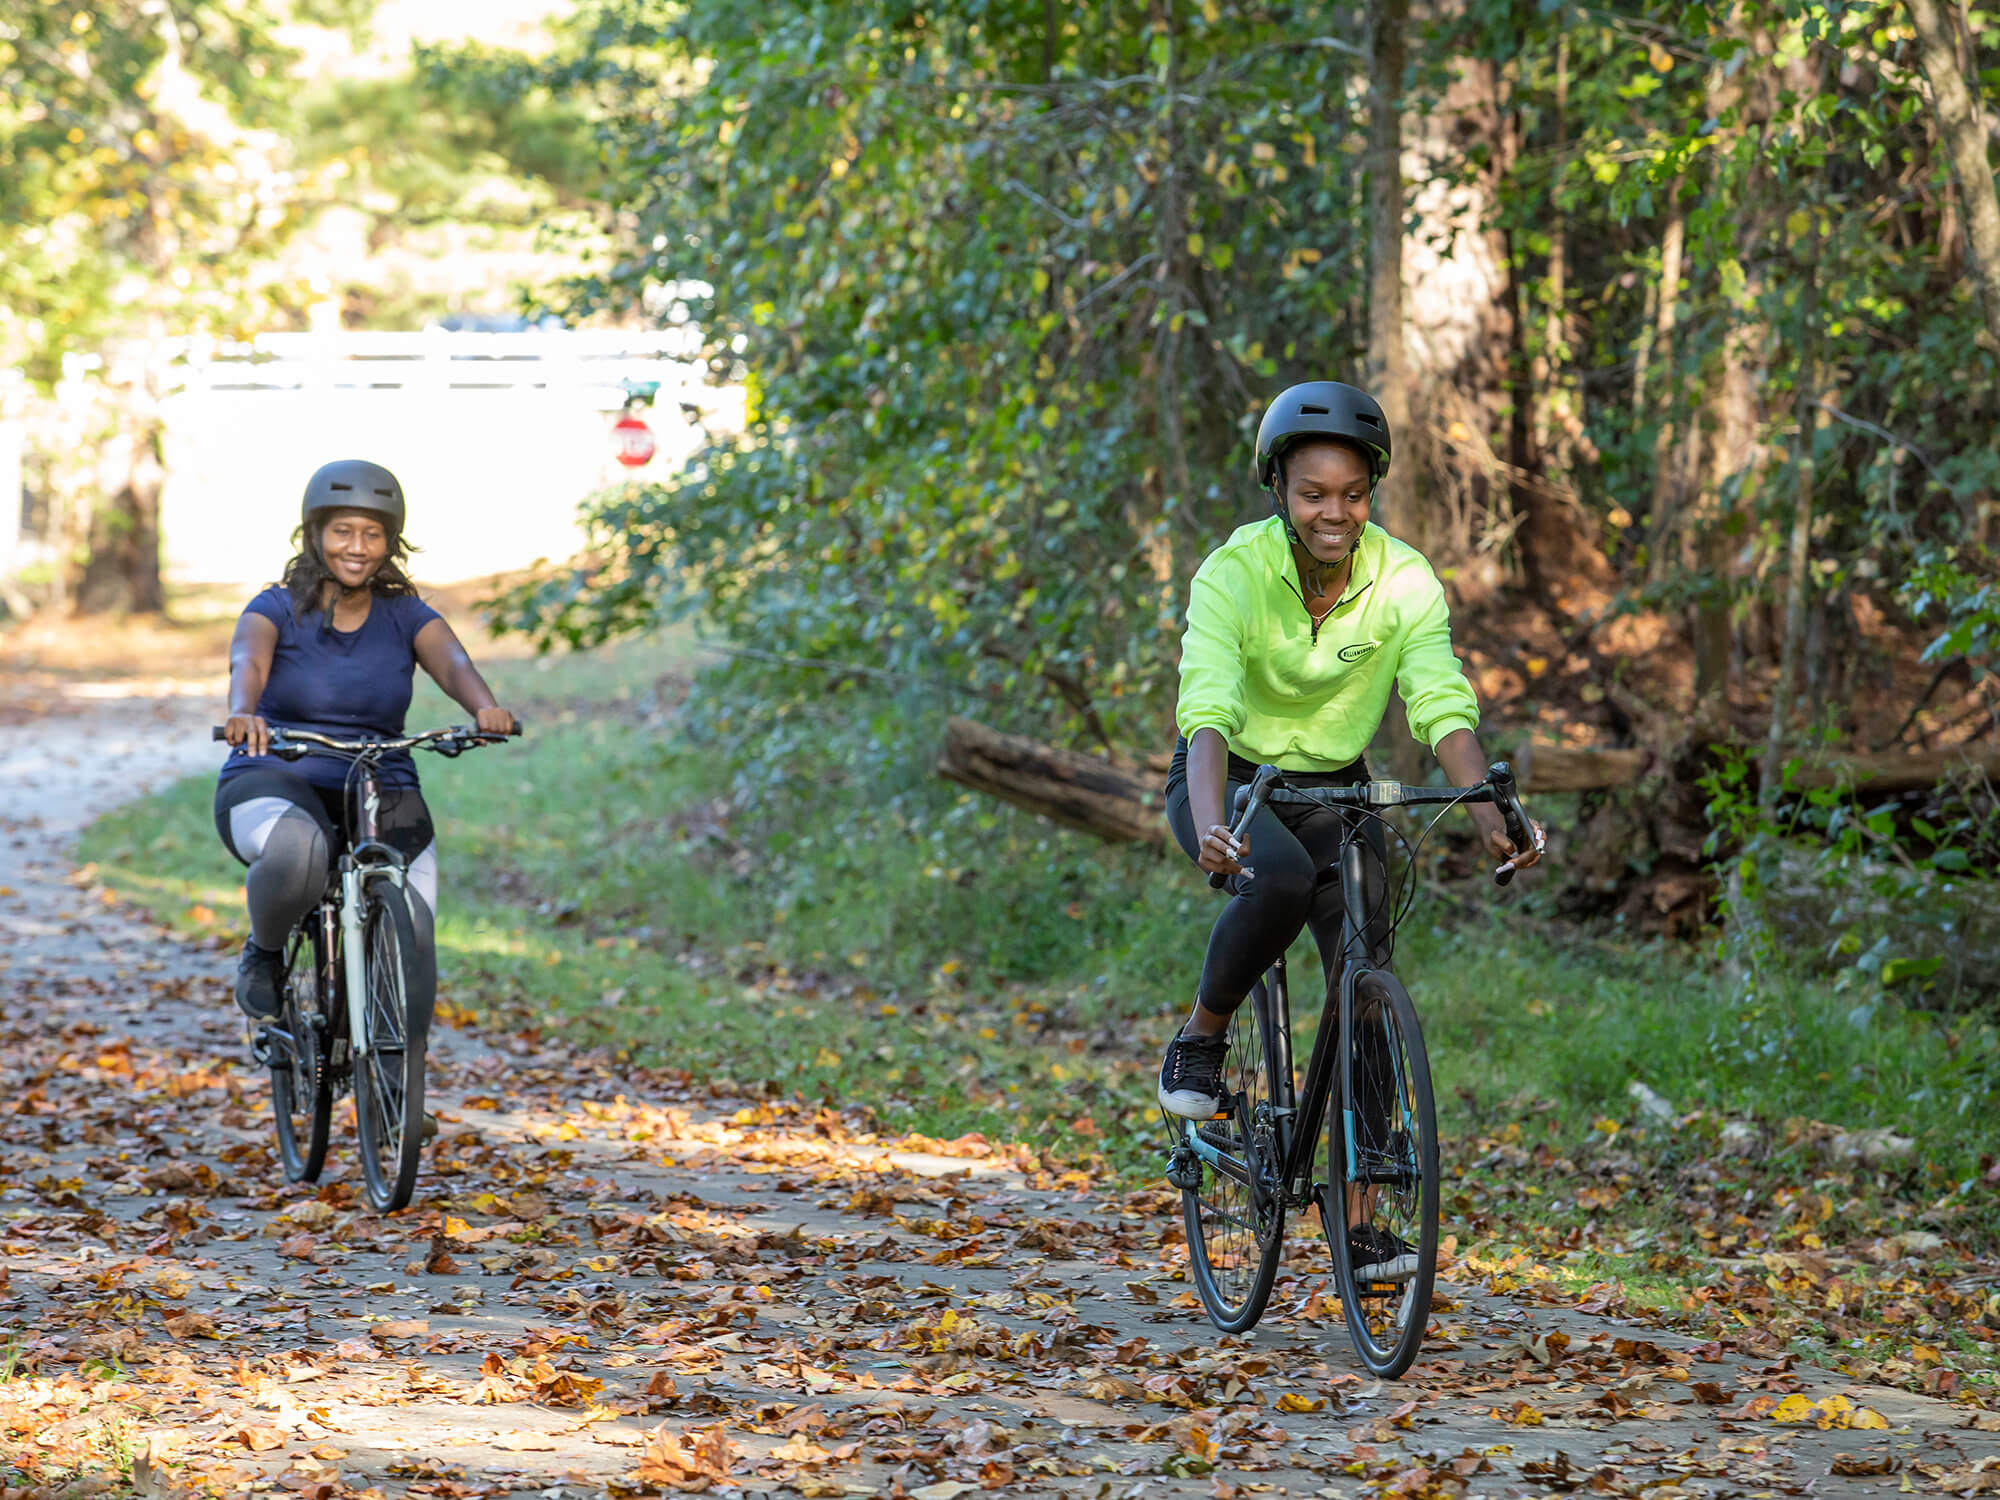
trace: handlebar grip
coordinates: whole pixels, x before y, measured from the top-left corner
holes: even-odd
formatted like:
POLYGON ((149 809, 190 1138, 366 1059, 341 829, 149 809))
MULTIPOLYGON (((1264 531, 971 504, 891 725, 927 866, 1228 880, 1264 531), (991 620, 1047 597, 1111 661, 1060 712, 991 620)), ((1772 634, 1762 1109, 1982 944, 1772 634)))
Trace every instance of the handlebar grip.
POLYGON ((1228 877, 1218 872, 1209 872, 1208 883, 1210 888, 1219 890, 1224 888, 1228 877))
MULTIPOLYGON (((1518 849, 1527 850, 1533 843, 1533 829, 1518 798, 1515 779, 1510 763, 1501 760, 1489 767, 1488 779, 1494 791, 1494 802, 1501 812, 1507 833, 1518 849)), ((1495 871, 1494 879, 1497 886, 1504 887, 1510 884, 1516 872, 1514 861, 1508 861, 1495 871)))
POLYGON ((226 726, 216 725, 212 727, 212 740, 218 742, 222 742, 226 741, 226 726))

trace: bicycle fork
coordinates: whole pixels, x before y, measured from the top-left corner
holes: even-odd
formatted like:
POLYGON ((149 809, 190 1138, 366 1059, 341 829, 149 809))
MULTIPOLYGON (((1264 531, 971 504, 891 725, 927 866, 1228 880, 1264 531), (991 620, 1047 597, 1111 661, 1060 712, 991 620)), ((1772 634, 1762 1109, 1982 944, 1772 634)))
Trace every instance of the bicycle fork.
POLYGON ((362 916, 365 890, 370 881, 386 878, 400 888, 404 883, 404 872, 399 865, 359 865, 349 856, 342 859, 340 870, 342 893, 340 920, 343 959, 349 1015, 349 1045, 354 1060, 359 1062, 373 1049, 367 1020, 366 991, 366 957, 363 950, 362 916))

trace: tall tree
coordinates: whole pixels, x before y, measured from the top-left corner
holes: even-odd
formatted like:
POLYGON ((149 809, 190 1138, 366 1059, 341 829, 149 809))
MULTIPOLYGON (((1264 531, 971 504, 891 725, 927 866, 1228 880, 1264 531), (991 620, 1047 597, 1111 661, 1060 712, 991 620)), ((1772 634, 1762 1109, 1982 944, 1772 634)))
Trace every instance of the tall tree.
POLYGON ((1939 0, 1907 0, 1941 135, 1944 140, 1964 208, 1965 231, 1972 248, 1972 269, 1978 281, 1987 329, 2000 350, 2000 206, 1988 153, 1988 124, 1979 97, 1978 73, 1968 75, 1961 61, 1956 29, 1939 0))

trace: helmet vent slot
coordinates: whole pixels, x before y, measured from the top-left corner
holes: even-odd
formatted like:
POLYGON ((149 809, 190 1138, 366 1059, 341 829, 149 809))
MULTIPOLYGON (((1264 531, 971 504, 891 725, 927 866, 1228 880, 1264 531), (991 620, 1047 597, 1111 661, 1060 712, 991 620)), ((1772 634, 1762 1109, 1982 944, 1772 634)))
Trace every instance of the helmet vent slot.
POLYGON ((348 491, 352 489, 352 485, 345 483, 336 481, 330 485, 330 489, 337 491, 348 491))
POLYGON ((1381 420, 1371 414, 1364 412, 1355 412, 1356 419, 1371 426, 1379 428, 1384 425, 1381 420))
POLYGON ((1314 405, 1303 405, 1298 409, 1302 415, 1329 415, 1328 407, 1314 405))
POLYGON ((395 492, 390 489, 377 487, 374 492, 377 496, 393 498, 395 492))

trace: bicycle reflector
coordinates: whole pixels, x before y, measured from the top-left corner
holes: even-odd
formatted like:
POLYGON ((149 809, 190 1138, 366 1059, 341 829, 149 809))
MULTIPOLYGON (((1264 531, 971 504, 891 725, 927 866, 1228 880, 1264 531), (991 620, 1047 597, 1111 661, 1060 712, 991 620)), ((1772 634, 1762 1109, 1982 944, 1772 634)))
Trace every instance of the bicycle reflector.
POLYGON ((1403 786, 1399 781, 1387 780, 1371 780, 1366 787, 1366 801, 1371 806, 1394 806, 1399 804, 1403 794, 1403 786))

